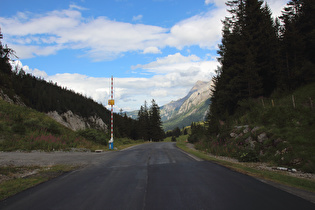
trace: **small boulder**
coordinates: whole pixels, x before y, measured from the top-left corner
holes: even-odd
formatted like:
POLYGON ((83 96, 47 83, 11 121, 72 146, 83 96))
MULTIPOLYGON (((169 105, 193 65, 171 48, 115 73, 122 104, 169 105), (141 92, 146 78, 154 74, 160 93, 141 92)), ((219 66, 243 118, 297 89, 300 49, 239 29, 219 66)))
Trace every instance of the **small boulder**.
POLYGON ((255 141, 253 141, 252 137, 248 137, 245 141, 245 143, 247 143, 251 149, 254 149, 255 147, 255 141))
POLYGON ((258 142, 262 143, 264 141, 268 139, 267 135, 264 131, 263 133, 259 134, 257 138, 258 142))
POLYGON ((255 134, 255 133, 261 128, 257 126, 255 127, 251 130, 251 133, 255 134))
POLYGON ((248 128, 247 126, 243 131, 244 134, 248 133, 250 130, 249 126, 248 128))
POLYGON ((238 135, 235 133, 230 133, 231 138, 236 138, 238 135))

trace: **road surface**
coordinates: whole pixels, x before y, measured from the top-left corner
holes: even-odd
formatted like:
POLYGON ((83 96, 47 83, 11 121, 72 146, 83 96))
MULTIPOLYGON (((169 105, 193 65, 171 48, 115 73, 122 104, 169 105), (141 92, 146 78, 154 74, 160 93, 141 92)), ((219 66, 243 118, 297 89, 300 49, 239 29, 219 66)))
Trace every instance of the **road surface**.
POLYGON ((150 143, 137 146, 126 150, 106 153, 95 163, 80 170, 69 173, 25 191, 4 201, 0 202, 0 209, 12 209, 17 210, 21 209, 44 210, 53 209, 57 210, 86 209, 90 210, 99 209, 134 209, 139 210, 144 209, 179 210, 192 209, 231 209, 235 210, 282 209, 315 209, 315 204, 266 184, 246 175, 241 174, 207 161, 201 161, 190 156, 177 149, 174 143, 150 143))

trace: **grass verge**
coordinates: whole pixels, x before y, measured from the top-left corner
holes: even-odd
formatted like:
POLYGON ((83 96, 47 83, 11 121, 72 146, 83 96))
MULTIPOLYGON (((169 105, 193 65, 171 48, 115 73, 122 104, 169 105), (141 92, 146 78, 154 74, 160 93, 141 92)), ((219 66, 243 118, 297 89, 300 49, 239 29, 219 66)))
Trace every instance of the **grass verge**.
POLYGON ((17 167, 15 166, 0 166, 0 177, 2 178, 2 182, 0 179, 0 200, 3 200, 20 192, 44 182, 61 175, 64 173, 75 170, 78 167, 67 165, 55 165, 50 167, 28 166, 17 167))
POLYGON ((218 159, 210 156, 200 151, 191 149, 187 147, 185 142, 183 141, 178 141, 176 144, 179 148, 199 158, 219 164, 241 173, 245 174, 261 179, 267 180, 288 186, 289 186, 309 191, 315 193, 315 182, 311 180, 300 178, 290 176, 286 175, 281 172, 273 171, 260 170, 250 167, 245 164, 236 163, 218 159))

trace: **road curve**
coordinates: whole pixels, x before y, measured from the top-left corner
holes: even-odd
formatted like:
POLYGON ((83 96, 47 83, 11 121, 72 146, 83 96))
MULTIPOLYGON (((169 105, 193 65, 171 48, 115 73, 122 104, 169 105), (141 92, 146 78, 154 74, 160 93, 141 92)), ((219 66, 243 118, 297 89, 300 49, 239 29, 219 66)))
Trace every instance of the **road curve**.
POLYGON ((83 169, 72 172, 27 190, 12 197, 0 202, 0 209, 30 209, 35 210, 52 209, 56 210, 71 209, 120 209, 124 210, 129 209, 168 209, 172 210, 181 209, 240 209, 244 210, 249 209, 315 209, 315 204, 261 182, 249 176, 238 173, 216 164, 206 161, 199 161, 184 153, 176 147, 174 143, 151 143, 137 146, 121 151, 107 153, 97 163, 83 169))

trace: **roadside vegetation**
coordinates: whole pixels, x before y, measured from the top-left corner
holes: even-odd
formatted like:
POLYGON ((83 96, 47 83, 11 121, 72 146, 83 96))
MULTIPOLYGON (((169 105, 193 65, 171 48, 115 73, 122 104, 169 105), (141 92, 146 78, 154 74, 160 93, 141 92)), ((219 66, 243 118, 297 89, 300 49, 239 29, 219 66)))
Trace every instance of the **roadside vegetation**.
POLYGON ((40 150, 44 151, 65 150, 69 150, 72 148, 83 148, 91 150, 106 148, 107 142, 106 134, 102 134, 101 132, 94 130, 81 131, 75 132, 58 123, 43 113, 38 112, 32 109, 25 107, 11 104, 1 99, 0 100, 0 151, 9 151, 20 150, 25 151, 40 150))
POLYGON ((275 166, 280 166, 297 169, 306 172, 315 173, 315 117, 314 108, 312 104, 311 98, 315 98, 315 82, 304 86, 292 92, 279 96, 275 93, 269 98, 250 99, 241 101, 236 113, 228 118, 219 126, 219 132, 216 136, 209 132, 209 124, 205 123, 199 124, 193 124, 192 131, 188 138, 189 142, 194 144, 197 149, 211 154, 235 158, 242 162, 264 162, 269 163, 275 166))
POLYGON ((310 0, 290 0, 283 10, 281 16, 275 20, 271 17, 271 11, 263 1, 252 0, 246 1, 227 1, 229 15, 223 20, 222 40, 219 45, 218 56, 219 65, 213 78, 211 102, 205 125, 197 124, 192 126, 188 141, 195 144, 197 149, 213 154, 231 157, 243 162, 263 162, 273 165, 297 169, 304 172, 315 173, 315 114, 314 110, 315 88, 315 66, 313 57, 314 51, 314 3, 310 0))
POLYGON ((78 167, 66 165, 55 165, 50 167, 28 166, 15 167, 13 166, 0 166, 0 200, 3 200, 9 197, 41 183, 61 175, 62 174, 76 169, 78 167))
MULTIPOLYGON (((194 148, 188 147, 188 139, 190 134, 186 135, 182 135, 178 137, 176 142, 176 146, 185 151, 201 159, 213 162, 244 174, 246 174, 260 179, 267 180, 284 185, 293 187, 301 189, 315 193, 315 181, 311 179, 294 177, 295 176, 288 175, 288 172, 272 170, 265 170, 258 167, 259 163, 245 162, 241 162, 233 161, 223 157, 215 156, 208 151, 200 150, 194 148)), ((167 137, 165 141, 171 141, 171 137, 167 137)))
MULTIPOLYGON (((110 138, 109 134, 99 130, 93 129, 80 130, 75 132, 58 123, 43 113, 38 112, 33 109, 8 103, 0 98, 0 151, 27 151, 38 150, 50 152, 59 150, 68 151, 75 149, 79 151, 109 150, 108 149, 107 145, 110 138)), ((117 137, 115 140, 114 146, 119 149, 130 145, 138 144, 144 142, 143 140, 134 140, 127 138, 117 137)))

